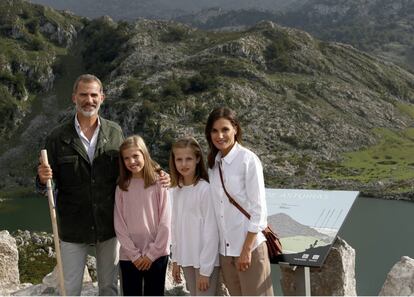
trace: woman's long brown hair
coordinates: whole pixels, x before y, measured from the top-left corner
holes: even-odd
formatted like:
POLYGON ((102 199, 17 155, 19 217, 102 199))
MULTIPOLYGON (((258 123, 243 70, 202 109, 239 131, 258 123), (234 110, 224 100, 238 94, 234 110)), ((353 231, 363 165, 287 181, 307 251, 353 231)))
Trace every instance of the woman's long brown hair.
POLYGON ((242 130, 238 119, 235 112, 231 109, 226 107, 220 107, 215 109, 210 113, 206 123, 205 132, 205 136, 209 146, 209 151, 207 159, 209 168, 213 168, 215 162, 215 158, 219 150, 215 147, 212 141, 211 136, 211 132, 214 124, 218 119, 224 118, 230 121, 237 132, 235 136, 235 141, 241 143, 242 139, 242 130))
POLYGON ((170 172, 171 178, 171 187, 177 187, 175 186, 181 187, 180 182, 182 182, 182 176, 178 171, 175 164, 175 159, 174 150, 180 148, 191 148, 192 152, 194 153, 195 157, 199 159, 199 161, 196 166, 195 177, 194 184, 197 184, 200 179, 204 179, 208 182, 209 180, 208 175, 204 161, 202 150, 200 145, 194 137, 183 137, 176 141, 172 146, 170 154, 169 163, 170 172))
POLYGON ((119 149, 119 163, 120 173, 118 181, 118 185, 123 191, 127 191, 132 177, 132 173, 127 169, 123 160, 123 151, 132 147, 135 147, 142 153, 144 160, 143 176, 144 180, 144 189, 152 185, 156 182, 157 178, 156 169, 158 164, 151 159, 150 155, 143 139, 143 138, 137 135, 133 135, 125 139, 121 145, 119 149))

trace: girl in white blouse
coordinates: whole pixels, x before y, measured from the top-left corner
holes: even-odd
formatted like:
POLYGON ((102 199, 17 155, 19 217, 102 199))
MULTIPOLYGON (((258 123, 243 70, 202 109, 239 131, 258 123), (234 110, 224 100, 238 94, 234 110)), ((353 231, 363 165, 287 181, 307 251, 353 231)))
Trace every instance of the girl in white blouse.
POLYGON ((205 134, 209 147, 208 161, 210 182, 214 200, 214 204, 218 225, 220 240, 220 264, 223 274, 224 281, 231 295, 273 295, 273 288, 270 273, 270 265, 265 238, 261 231, 267 226, 267 212, 265 196, 265 190, 262 165, 258 157, 251 151, 240 144, 242 133, 241 127, 234 111, 228 108, 217 108, 211 112, 208 118, 205 130, 205 134), (231 203, 224 190, 223 182, 228 194, 250 214, 250 220, 231 203), (219 167, 222 169, 223 184, 220 177, 219 167))
POLYGON ((181 283, 181 267, 184 273, 187 288, 192 296, 208 296, 215 295, 216 291, 219 270, 218 249, 219 239, 217 226, 207 173, 202 154, 201 147, 193 137, 187 137, 178 140, 172 147, 169 163, 170 168, 172 188, 170 192, 173 201, 172 222, 172 244, 171 248, 173 265, 172 276, 177 283, 181 283))

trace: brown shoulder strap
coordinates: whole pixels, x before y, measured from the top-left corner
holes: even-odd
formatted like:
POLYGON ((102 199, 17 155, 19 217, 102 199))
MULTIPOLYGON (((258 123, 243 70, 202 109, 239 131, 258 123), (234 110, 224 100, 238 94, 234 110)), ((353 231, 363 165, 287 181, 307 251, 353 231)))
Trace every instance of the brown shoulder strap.
POLYGON ((224 184, 223 176, 221 168, 221 161, 218 167, 219 167, 219 172, 221 181, 224 191, 228 198, 231 204, 232 204, 242 213, 250 220, 250 214, 239 205, 230 195, 227 191, 224 184))

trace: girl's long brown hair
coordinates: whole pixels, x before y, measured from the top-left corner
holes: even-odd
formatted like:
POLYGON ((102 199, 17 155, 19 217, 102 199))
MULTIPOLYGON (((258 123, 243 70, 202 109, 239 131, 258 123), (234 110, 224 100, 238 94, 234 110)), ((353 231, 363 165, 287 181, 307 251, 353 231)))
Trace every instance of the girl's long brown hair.
POLYGON ((132 177, 132 173, 127 169, 123 160, 123 151, 132 147, 135 147, 142 153, 144 160, 143 176, 144 180, 144 189, 152 185, 156 182, 157 178, 156 169, 159 165, 151 159, 150 155, 143 139, 143 138, 137 135, 133 135, 125 139, 121 145, 119 149, 119 163, 120 173, 118 181, 118 185, 123 191, 127 191, 132 177))
POLYGON ((207 159, 209 168, 213 168, 215 162, 215 158, 218 152, 218 150, 214 145, 211 138, 211 132, 214 124, 218 119, 224 118, 230 121, 237 132, 235 136, 235 141, 241 143, 242 139, 242 130, 238 119, 235 112, 231 109, 226 107, 220 107, 215 109, 210 113, 206 123, 205 132, 205 136, 209 146, 209 151, 207 159))
POLYGON ((171 178, 171 187, 177 187, 175 186, 181 187, 180 182, 182 182, 182 176, 178 171, 175 164, 175 159, 174 150, 180 148, 191 148, 196 158, 200 160, 196 165, 195 178, 194 184, 197 184, 200 179, 203 179, 208 182, 209 180, 208 175, 204 161, 202 150, 200 145, 195 138, 191 137, 183 137, 176 141, 172 146, 170 154, 169 163, 170 172, 171 178))

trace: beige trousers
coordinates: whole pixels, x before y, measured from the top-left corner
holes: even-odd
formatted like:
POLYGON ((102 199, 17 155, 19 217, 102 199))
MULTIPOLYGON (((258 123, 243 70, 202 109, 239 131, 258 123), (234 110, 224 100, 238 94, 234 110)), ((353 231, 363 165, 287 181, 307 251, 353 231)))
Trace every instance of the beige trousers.
POLYGON ((231 296, 273 296, 273 288, 271 276, 271 270, 266 243, 262 242, 252 253, 251 264, 247 271, 243 272, 238 270, 236 266, 237 257, 226 256, 220 255, 220 263, 225 284, 231 296))
POLYGON ((186 286, 189 291, 191 296, 215 296, 216 294, 217 287, 218 283, 219 271, 219 267, 215 267, 209 279, 209 288, 205 291, 200 291, 197 286, 198 280, 200 275, 199 273, 199 269, 192 267, 182 267, 184 274, 184 275, 186 282, 186 286))

